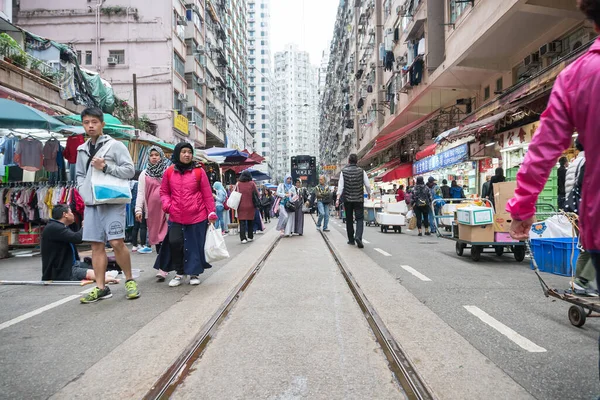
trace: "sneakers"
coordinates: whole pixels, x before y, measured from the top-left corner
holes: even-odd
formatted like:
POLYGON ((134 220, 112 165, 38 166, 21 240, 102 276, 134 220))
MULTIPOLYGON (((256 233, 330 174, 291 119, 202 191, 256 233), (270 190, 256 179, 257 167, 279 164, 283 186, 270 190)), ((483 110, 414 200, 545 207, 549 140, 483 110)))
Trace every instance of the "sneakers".
POLYGON ((181 285, 183 280, 183 276, 179 275, 177 275, 169 282, 169 286, 172 287, 176 287, 181 285))
POLYGON ((418 234, 418 237, 422 237, 423 235, 420 231, 418 234))
POLYGON ((245 239, 240 242, 243 244, 249 243, 248 242, 248 240, 245 239))
POLYGON ((317 226, 316 229, 317 231, 321 231, 321 227, 317 226))
POLYGON ((190 285, 198 285, 200 284, 200 280, 198 276, 191 276, 190 279, 190 285))
POLYGON ((138 249, 138 253, 143 254, 150 254, 152 253, 152 249, 151 248, 147 246, 144 246, 138 249))
POLYGON ((586 291, 589 287, 589 285, 585 283, 580 279, 579 278, 575 278, 572 282, 572 286, 573 290, 586 291))
POLYGON ((88 304, 98 302, 96 301, 107 299, 113 297, 109 287, 105 287, 104 289, 100 289, 96 286, 93 290, 84 297, 79 300, 83 304, 88 304))
POLYGON ((164 271, 160 269, 159 269, 156 275, 157 281, 160 282, 164 282, 167 276, 168 276, 168 272, 164 271))
POLYGON ((133 252, 137 252, 138 251, 138 247, 137 246, 133 246, 131 250, 133 252))
POLYGON ((248 242, 253 242, 254 239, 252 238, 248 238, 248 242))
POLYGON ((325 228, 324 227, 323 232, 329 232, 331 231, 327 228, 325 228))
POLYGON ((137 282, 134 280, 130 280, 125 282, 126 294, 126 298, 129 299, 135 299, 140 297, 140 293, 137 286, 137 282))

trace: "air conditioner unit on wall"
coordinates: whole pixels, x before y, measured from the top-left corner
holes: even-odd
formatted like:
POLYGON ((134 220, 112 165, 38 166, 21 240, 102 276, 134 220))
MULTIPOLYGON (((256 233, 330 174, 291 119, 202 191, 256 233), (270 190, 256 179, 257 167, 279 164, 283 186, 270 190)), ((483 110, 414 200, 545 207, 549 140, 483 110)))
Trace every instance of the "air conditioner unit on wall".
POLYGON ((178 96, 178 100, 182 101, 183 102, 187 102, 188 99, 186 94, 184 93, 179 93, 178 96))
POLYGON ((206 51, 206 48, 204 46, 200 45, 196 47, 196 55, 204 55, 206 51))
POLYGON ((108 65, 112 66, 117 65, 118 61, 116 57, 108 57, 107 60, 108 65))
POLYGON ((380 91, 387 91, 387 86, 386 84, 382 84, 380 87, 380 91))
POLYGON ((371 62, 370 64, 370 68, 373 69, 375 69, 377 65, 376 64, 375 62, 371 62))
POLYGON ((530 67, 534 67, 539 66, 540 62, 540 54, 539 52, 535 52, 525 57, 524 61, 524 65, 530 67))
POLYGON ((558 40, 559 41, 554 41, 547 43, 540 47, 539 51, 539 55, 542 57, 551 57, 560 54, 562 51, 562 41, 558 40))
POLYGON ((187 26, 187 22, 188 22, 186 18, 184 17, 178 17, 177 20, 177 25, 183 26, 187 26))

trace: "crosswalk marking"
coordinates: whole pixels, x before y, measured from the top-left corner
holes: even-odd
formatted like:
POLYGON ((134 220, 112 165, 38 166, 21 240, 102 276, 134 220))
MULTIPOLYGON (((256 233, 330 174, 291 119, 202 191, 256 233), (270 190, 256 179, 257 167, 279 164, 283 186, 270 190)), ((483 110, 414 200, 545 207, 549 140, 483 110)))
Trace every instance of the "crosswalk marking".
POLYGON ((391 254, 388 253, 383 250, 378 248, 374 248, 374 250, 380 253, 385 256, 391 257, 391 254))

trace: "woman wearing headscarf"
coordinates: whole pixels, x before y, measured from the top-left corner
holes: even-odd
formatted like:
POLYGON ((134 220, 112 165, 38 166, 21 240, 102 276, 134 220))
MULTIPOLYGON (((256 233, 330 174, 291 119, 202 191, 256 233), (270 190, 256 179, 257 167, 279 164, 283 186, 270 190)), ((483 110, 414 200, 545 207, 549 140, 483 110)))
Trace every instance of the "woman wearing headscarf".
POLYGON ((291 175, 286 175, 284 182, 279 185, 277 189, 276 195, 281 199, 279 209, 280 214, 277 229, 281 231, 281 235, 292 236, 292 232, 294 231, 295 219, 295 211, 288 211, 285 207, 287 203, 296 201, 297 197, 297 193, 292 181, 291 175))
POLYGON ((252 242, 254 237, 254 221, 256 208, 253 201, 254 192, 258 197, 258 190, 252 179, 251 173, 247 170, 242 172, 238 180, 237 187, 237 191, 241 193, 241 199, 237 211, 240 229, 239 231, 240 239, 243 244, 247 243, 248 241, 252 242))
MULTIPOLYGON (((160 253, 161 245, 168 231, 168 225, 166 216, 162 209, 162 205, 160 199, 160 189, 164 173, 169 164, 162 149, 156 146, 152 146, 149 151, 148 162, 146 169, 142 171, 139 177, 138 184, 135 207, 135 217, 138 222, 142 222, 143 218, 146 218, 149 242, 155 245, 157 253, 160 253)), ((160 281, 164 281, 167 273, 159 269, 157 276, 160 281)))
POLYGON ((168 271, 175 270, 177 275, 170 281, 169 286, 173 287, 181 285, 185 275, 190 275, 190 285, 196 285, 200 284, 199 275, 207 268, 212 268, 205 258, 204 248, 208 224, 218 220, 215 210, 215 205, 208 176, 200 164, 193 161, 193 147, 188 142, 176 144, 173 155, 173 166, 168 167, 165 171, 160 190, 160 198, 162 205, 162 210, 169 215, 170 225, 154 268, 158 270, 168 271))
POLYGON ((217 181, 213 183, 213 188, 215 191, 215 199, 216 213, 219 221, 215 224, 215 228, 223 230, 222 231, 224 237, 227 233, 227 226, 225 223, 225 218, 224 214, 225 206, 224 206, 227 199, 227 193, 224 187, 221 182, 217 181))

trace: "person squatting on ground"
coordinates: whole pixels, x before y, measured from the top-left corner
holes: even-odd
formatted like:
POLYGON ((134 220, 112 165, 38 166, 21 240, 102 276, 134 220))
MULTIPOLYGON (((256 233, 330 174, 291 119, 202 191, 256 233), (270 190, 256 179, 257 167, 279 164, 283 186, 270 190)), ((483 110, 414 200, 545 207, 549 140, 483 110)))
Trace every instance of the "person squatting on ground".
MULTIPOLYGON (((95 274, 92 266, 80 261, 76 245, 83 242, 82 237, 83 229, 76 232, 69 228, 75 221, 75 217, 67 204, 58 204, 53 207, 52 216, 42 233, 41 240, 42 276, 42 280, 67 281, 95 280, 95 274)), ((117 282, 109 274, 105 274, 105 282, 117 282)))
POLYGON ((226 236, 228 232, 228 228, 225 223, 225 206, 227 199, 227 193, 224 187, 220 181, 216 181, 213 185, 213 189, 215 190, 214 201, 215 199, 216 212, 218 220, 215 224, 215 228, 222 230, 222 235, 226 236))
POLYGON ((326 182, 326 178, 323 174, 319 178, 319 184, 314 189, 314 193, 318 211, 317 230, 320 230, 322 224, 324 232, 329 232, 328 226, 330 213, 329 208, 332 201, 333 196, 331 191, 329 187, 326 182))
POLYGON ((215 205, 209 180, 201 164, 195 162, 193 158, 193 147, 188 143, 177 143, 173 153, 173 165, 168 167, 164 173, 160 189, 160 196, 163 212, 167 214, 170 222, 168 231, 154 266, 155 269, 168 272, 175 270, 176 276, 169 282, 169 286, 174 287, 181 285, 186 274, 190 277, 189 284, 194 285, 200 284, 199 275, 212 266, 206 261, 204 249, 209 220, 214 223, 218 218, 215 212, 215 205))
POLYGON ((362 240, 364 225, 364 195, 365 189, 369 197, 371 193, 370 183, 366 172, 361 168, 357 166, 358 158, 356 154, 350 154, 348 161, 348 165, 342 169, 340 176, 337 194, 338 198, 342 198, 346 215, 346 227, 348 240, 348 244, 352 245, 356 245, 360 248, 364 247, 362 240), (356 233, 354 229, 354 218, 356 221, 356 233))
POLYGON ((105 275, 108 262, 105 246, 107 239, 114 251, 117 263, 121 267, 126 279, 126 299, 134 299, 140 296, 137 284, 132 278, 130 253, 124 242, 125 234, 126 204, 95 204, 92 186, 92 170, 126 180, 131 179, 135 173, 134 165, 128 150, 126 146, 107 135, 103 135, 104 121, 104 115, 99 108, 87 108, 81 114, 83 126, 90 139, 78 147, 76 171, 77 188, 83 199, 85 204, 83 234, 83 241, 92 242, 92 263, 96 278, 97 286, 89 293, 81 299, 81 303, 92 303, 112 297, 110 289, 105 286, 105 275))
POLYGON ((425 228, 425 235, 427 236, 431 235, 430 230, 430 222, 429 215, 431 211, 431 206, 433 199, 433 197, 430 189, 425 185, 423 177, 418 177, 411 197, 411 203, 413 211, 417 220, 418 236, 423 236, 422 229, 423 224, 425 228))
POLYGON ((291 175, 286 175, 283 183, 279 184, 276 194, 280 199, 279 208, 279 220, 277 228, 281 233, 283 235, 291 237, 294 231, 295 219, 295 212, 297 212, 293 203, 298 199, 296 189, 292 183, 291 175))
MULTIPOLYGON (((160 253, 161 247, 168 230, 168 224, 166 216, 162 208, 162 204, 160 198, 160 192, 163 176, 169 163, 162 149, 153 145, 150 149, 147 168, 141 172, 138 181, 138 186, 135 210, 135 214, 136 222, 140 223, 144 222, 147 226, 147 230, 150 243, 155 245, 157 253, 160 253)), ((168 274, 165 271, 159 270, 157 276, 158 280, 164 280, 168 274)), ((149 252, 139 249, 140 253, 149 252)))
MULTIPOLYGON (((585 150, 586 166, 579 210, 580 242, 585 250, 590 253, 596 272, 596 279, 600 281, 600 235, 598 231, 600 224, 600 171, 600 114, 597 109, 600 102, 600 38, 598 38, 586 53, 559 74, 554 84, 547 108, 541 116, 539 128, 533 138, 517 176, 517 187, 514 198, 508 202, 507 211, 512 214, 511 235, 515 240, 528 240, 536 211, 535 204, 557 160, 572 143, 572 133, 577 129, 578 139, 585 150)), ((594 22, 596 32, 600 32, 600 0, 578 0, 578 7, 594 22)))
POLYGON ((254 240, 254 221, 256 208, 253 199, 254 195, 258 196, 258 189, 252 179, 251 173, 246 170, 241 173, 237 185, 237 190, 241 195, 241 197, 237 212, 239 224, 239 234, 241 243, 245 244, 254 240))

